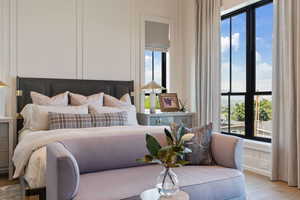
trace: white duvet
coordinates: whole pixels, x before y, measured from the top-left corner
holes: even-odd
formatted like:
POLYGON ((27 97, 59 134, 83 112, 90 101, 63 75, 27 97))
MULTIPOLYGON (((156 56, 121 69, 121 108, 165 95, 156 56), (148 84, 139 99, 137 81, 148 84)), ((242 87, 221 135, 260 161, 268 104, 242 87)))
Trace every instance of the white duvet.
POLYGON ((24 175, 31 188, 45 187, 46 158, 46 145, 53 142, 60 141, 66 139, 78 138, 95 137, 102 137, 121 134, 130 136, 132 134, 146 134, 144 133, 156 134, 163 133, 163 129, 167 127, 157 126, 116 126, 112 127, 99 127, 95 128, 73 129, 62 129, 43 131, 36 131, 27 133, 23 135, 20 141, 15 150, 13 158, 13 162, 15 167, 14 179, 24 175))

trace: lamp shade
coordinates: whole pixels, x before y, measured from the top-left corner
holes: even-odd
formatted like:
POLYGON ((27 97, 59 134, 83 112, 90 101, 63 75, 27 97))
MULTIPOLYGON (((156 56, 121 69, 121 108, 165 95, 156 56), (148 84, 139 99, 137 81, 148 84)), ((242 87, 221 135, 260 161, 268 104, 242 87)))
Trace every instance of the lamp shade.
POLYGON ((8 85, 1 81, 0 82, 0 87, 7 87, 8 85))
POLYGON ((165 88, 161 86, 153 80, 151 81, 147 84, 141 87, 142 90, 152 90, 156 89, 165 90, 165 88))

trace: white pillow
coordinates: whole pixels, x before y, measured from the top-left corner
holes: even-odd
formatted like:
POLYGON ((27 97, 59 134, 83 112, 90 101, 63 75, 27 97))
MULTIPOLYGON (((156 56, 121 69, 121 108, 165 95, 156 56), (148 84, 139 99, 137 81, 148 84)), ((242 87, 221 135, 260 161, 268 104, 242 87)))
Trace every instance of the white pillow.
POLYGON ((68 91, 57 95, 52 97, 49 97, 45 95, 41 94, 37 92, 31 91, 30 93, 32 100, 33 104, 42 105, 62 106, 67 106, 68 104, 68 91))
POLYGON ((23 109, 21 113, 24 119, 24 128, 29 129, 34 131, 43 130, 48 130, 48 113, 51 112, 59 113, 78 114, 88 114, 88 107, 87 105, 79 106, 47 106, 31 104, 27 104, 23 109))
POLYGON ((112 96, 105 94, 104 95, 104 106, 115 107, 128 106, 132 105, 130 97, 130 96, 128 93, 124 95, 119 99, 118 99, 112 96))
POLYGON ((73 93, 69 93, 70 97, 70 101, 71 105, 75 106, 86 105, 91 105, 91 104, 99 106, 103 106, 104 93, 99 93, 88 96, 86 96, 78 94, 73 93))
POLYGON ((131 126, 138 125, 137 119, 137 115, 135 106, 131 105, 119 107, 113 107, 101 106, 89 105, 89 109, 90 113, 94 114, 95 113, 112 113, 126 111, 128 116, 128 120, 126 124, 126 125, 131 126))

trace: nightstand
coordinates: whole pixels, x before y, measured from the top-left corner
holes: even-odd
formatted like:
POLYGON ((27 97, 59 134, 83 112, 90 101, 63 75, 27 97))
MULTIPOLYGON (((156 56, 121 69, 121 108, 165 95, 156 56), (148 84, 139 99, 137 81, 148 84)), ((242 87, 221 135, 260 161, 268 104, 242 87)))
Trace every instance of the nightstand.
POLYGON ((146 113, 137 113, 137 118, 140 125, 157 126, 169 126, 171 123, 182 124, 186 127, 191 128, 195 125, 195 113, 185 112, 164 112, 166 113, 161 112, 159 113, 152 114, 146 113))
POLYGON ((12 178, 13 172, 12 157, 15 144, 14 145, 13 125, 13 119, 8 117, 0 117, 0 173, 7 173, 8 171, 9 177, 10 178, 12 178))

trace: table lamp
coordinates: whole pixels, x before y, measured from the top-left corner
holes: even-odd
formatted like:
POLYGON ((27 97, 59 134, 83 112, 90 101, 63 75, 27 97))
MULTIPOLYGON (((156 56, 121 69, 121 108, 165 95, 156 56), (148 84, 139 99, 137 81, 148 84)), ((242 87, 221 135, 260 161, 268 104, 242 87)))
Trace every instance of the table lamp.
MULTIPOLYGON (((2 118, 5 114, 5 93, 1 90, 0 93, 0 116, 2 116, 2 118)), ((0 89, 4 89, 2 88, 8 87, 8 85, 1 81, 0 82, 0 89)))
POLYGON ((140 88, 143 90, 150 90, 150 112, 151 114, 155 113, 156 101, 156 96, 157 90, 165 90, 165 88, 161 86, 153 80, 151 81, 142 87, 140 88))

